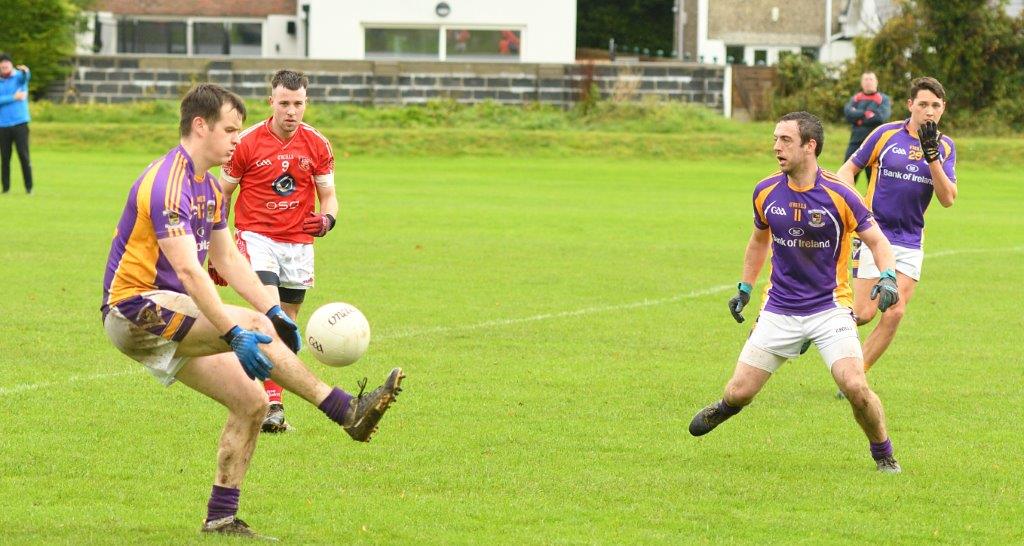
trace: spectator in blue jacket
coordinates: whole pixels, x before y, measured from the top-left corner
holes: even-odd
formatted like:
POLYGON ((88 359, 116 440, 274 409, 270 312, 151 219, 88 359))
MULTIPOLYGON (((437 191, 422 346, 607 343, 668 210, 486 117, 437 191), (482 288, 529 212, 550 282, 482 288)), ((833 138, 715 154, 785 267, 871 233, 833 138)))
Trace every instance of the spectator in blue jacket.
MULTIPOLYGON (((888 121, 891 114, 891 102, 890 97, 878 91, 878 78, 873 72, 863 72, 861 79, 861 90, 848 101, 844 108, 845 117, 852 127, 851 136, 844 160, 844 162, 850 158, 867 138, 874 129, 888 121)), ((872 177, 872 169, 864 169, 869 185, 872 177)))
POLYGON ((14 66, 11 57, 5 53, 0 53, 0 179, 3 193, 8 193, 10 189, 10 164, 12 153, 12 144, 16 147, 22 171, 26 192, 31 194, 33 185, 29 149, 29 131, 28 124, 30 120, 28 105, 28 83, 30 79, 29 67, 22 65, 14 66))

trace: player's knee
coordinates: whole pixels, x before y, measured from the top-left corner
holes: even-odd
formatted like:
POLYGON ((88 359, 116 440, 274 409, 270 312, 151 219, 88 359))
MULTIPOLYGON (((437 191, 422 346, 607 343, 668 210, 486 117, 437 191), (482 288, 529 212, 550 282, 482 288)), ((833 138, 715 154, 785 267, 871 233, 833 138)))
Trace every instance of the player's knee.
POLYGON ((903 302, 899 302, 885 311, 883 317, 887 322, 895 324, 900 322, 904 316, 906 311, 906 306, 903 302))
POLYGON ((242 327, 251 331, 256 331, 273 336, 275 332, 273 325, 269 319, 265 315, 254 312, 247 312, 247 313, 243 321, 242 327))
POLYGON ((840 389, 849 401, 855 407, 865 407, 870 397, 870 389, 865 378, 861 375, 860 377, 852 377, 840 384, 840 389))
POLYGON ((727 385, 724 398, 731 406, 745 406, 749 404, 757 394, 758 390, 752 383, 733 380, 727 385))
POLYGON ((250 396, 246 398, 244 402, 239 409, 240 413, 246 417, 250 421, 262 423, 266 415, 269 408, 269 401, 264 390, 260 389, 260 394, 254 393, 250 396))

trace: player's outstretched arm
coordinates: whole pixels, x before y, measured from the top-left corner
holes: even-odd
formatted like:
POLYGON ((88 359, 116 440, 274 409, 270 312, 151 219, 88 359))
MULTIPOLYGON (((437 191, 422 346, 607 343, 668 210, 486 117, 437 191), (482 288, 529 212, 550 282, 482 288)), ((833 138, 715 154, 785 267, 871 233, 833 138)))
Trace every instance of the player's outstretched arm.
POLYGON ((206 271, 198 259, 195 238, 190 234, 160 239, 157 244, 181 281, 186 291, 206 318, 221 332, 228 332, 236 325, 234 320, 228 315, 213 283, 206 271))
POLYGON ((228 229, 212 229, 209 252, 211 262, 215 264, 218 272, 241 297, 251 304, 254 309, 264 313, 272 307, 280 303, 270 291, 265 290, 261 282, 249 264, 241 254, 232 240, 228 229))
POLYGON ((752 288, 758 277, 768 254, 770 242, 770 229, 759 229, 755 227, 748 242, 744 257, 743 271, 737 294, 729 302, 729 310, 735 320, 741 323, 745 320, 741 313, 745 306, 749 301, 752 288))
POLYGON ((881 274, 878 283, 871 289, 870 298, 878 301, 878 309, 883 312, 900 301, 895 267, 894 254, 890 243, 878 226, 873 223, 870 228, 858 232, 858 236, 871 251, 881 274))
POLYGON ((850 159, 845 162, 836 173, 836 176, 843 182, 849 185, 854 185, 856 176, 862 169, 859 167, 850 159))

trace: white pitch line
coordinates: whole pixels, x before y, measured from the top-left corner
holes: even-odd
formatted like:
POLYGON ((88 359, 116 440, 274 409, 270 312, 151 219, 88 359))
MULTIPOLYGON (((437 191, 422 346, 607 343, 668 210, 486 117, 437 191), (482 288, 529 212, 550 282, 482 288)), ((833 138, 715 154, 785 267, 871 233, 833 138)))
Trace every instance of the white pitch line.
POLYGON ((0 396, 4 396, 27 391, 54 386, 83 381, 89 381, 135 374, 142 372, 142 368, 138 368, 129 370, 88 375, 75 375, 67 377, 62 381, 58 381, 38 383, 28 383, 15 385, 8 387, 0 387, 0 396))
MULTIPOLYGON (((429 328, 406 330, 380 336, 380 340, 399 339, 427 335, 466 331, 503 326, 612 311, 641 308, 667 304, 714 294, 731 289, 733 285, 722 285, 665 298, 609 305, 589 307, 568 311, 541 314, 525 317, 493 320, 459 326, 441 326, 429 328)), ((71 376, 62 381, 17 384, 7 387, 0 387, 0 396, 4 396, 64 384, 130 375, 144 371, 140 368, 131 370, 87 375, 71 376)), ((1024 245, 1014 247, 959 249, 939 251, 926 255, 926 258, 937 258, 963 254, 1002 252, 1024 252, 1024 245)))
POLYGON ((730 289, 733 285, 724 285, 665 298, 651 300, 647 299, 628 303, 582 308, 576 310, 541 314, 525 317, 493 320, 472 324, 457 326, 442 326, 402 331, 382 335, 381 339, 396 339, 427 335, 466 331, 553 319, 619 310, 640 308, 661 305, 717 293, 730 289))

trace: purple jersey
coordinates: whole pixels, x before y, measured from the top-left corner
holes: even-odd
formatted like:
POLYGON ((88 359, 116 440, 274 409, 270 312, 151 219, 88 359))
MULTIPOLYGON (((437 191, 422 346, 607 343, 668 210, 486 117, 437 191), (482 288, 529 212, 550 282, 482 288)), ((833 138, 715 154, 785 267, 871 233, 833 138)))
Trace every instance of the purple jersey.
MULTIPOLYGON (((924 214, 932 198, 933 185, 928 164, 924 159, 918 137, 910 133, 906 127, 909 120, 885 123, 871 133, 850 159, 859 167, 873 167, 872 176, 868 183, 866 202, 874 215, 880 228, 892 244, 919 250, 923 243, 924 214)), ((942 135, 939 152, 942 169, 952 182, 956 183, 955 167, 956 155, 954 142, 947 135, 942 135)))
POLYGON ((152 162, 131 187, 123 213, 115 230, 104 278, 104 296, 102 310, 105 316, 110 306, 133 296, 152 290, 168 290, 185 293, 182 283, 157 244, 158 239, 187 235, 194 238, 199 262, 205 262, 212 229, 226 229, 226 211, 223 194, 217 180, 209 173, 196 174, 192 160, 180 144, 163 157, 152 162))
POLYGON ((784 315, 806 316, 837 307, 852 307, 853 300, 849 280, 848 264, 851 252, 851 236, 854 231, 864 231, 874 225, 871 213, 853 188, 843 183, 833 174, 819 170, 813 187, 796 190, 785 174, 779 173, 757 183, 753 195, 754 224, 757 229, 769 229, 772 241, 770 280, 765 290, 764 310, 784 315))

